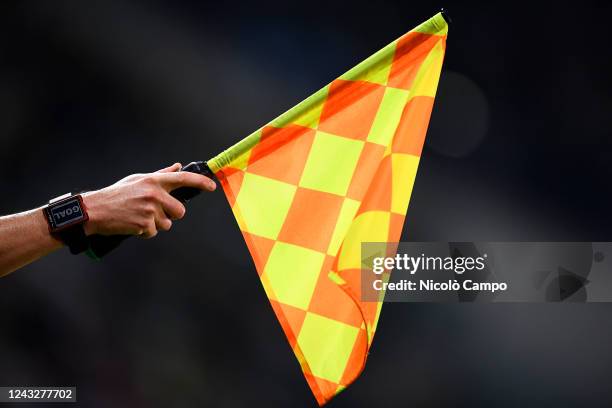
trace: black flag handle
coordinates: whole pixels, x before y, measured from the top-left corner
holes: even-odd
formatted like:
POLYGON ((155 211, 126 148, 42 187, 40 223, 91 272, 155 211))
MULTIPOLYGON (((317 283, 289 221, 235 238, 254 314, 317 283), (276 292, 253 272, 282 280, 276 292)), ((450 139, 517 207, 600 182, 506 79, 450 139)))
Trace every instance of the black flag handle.
MULTIPOLYGON (((97 234, 89 236, 89 248, 86 253, 92 258, 96 259, 100 259, 120 245, 123 241, 132 235, 118 235, 106 236, 97 234)), ((181 171, 187 171, 202 174, 214 180, 214 175, 205 161, 201 161, 192 162, 181 168, 181 171)), ((169 193, 184 204, 199 194, 201 190, 191 187, 181 187, 169 193)))

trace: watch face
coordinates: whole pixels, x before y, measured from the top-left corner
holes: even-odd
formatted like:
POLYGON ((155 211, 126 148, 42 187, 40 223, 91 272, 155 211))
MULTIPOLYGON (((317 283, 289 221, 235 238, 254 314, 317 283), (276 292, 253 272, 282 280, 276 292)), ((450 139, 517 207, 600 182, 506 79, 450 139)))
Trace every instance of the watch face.
POLYGON ((73 196, 68 198, 51 204, 45 209, 51 231, 56 232, 87 221, 88 217, 83 208, 81 196, 73 196))

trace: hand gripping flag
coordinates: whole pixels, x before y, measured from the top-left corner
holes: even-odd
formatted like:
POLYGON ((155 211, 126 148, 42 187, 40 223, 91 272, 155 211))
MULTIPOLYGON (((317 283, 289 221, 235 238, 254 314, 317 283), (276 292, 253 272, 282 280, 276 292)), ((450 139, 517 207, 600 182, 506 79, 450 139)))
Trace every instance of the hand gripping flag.
POLYGON ((400 237, 432 108, 445 50, 447 25, 442 15, 438 14, 387 46, 282 115, 207 163, 219 179, 244 237, 267 295, 318 403, 322 405, 352 382, 363 369, 381 311, 382 302, 363 302, 360 297, 361 242, 397 242, 400 237))

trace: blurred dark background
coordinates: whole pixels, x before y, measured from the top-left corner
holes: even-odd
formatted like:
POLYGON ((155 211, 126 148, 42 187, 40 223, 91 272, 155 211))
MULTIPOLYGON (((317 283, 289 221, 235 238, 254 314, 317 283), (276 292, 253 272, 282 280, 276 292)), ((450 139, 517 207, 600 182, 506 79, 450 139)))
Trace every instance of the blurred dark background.
MULTIPOLYGON (((609 3, 558 2, 438 4, 430 1, 267 2, 87 1, 3 2, 0 14, 0 213, 7 214, 38 206, 52 197, 74 189, 102 187, 134 172, 151 171, 178 161, 206 160, 273 118, 445 6, 452 17, 444 70, 405 229, 405 240, 611 241, 612 109, 609 3)), ((0 385, 76 385, 80 406, 95 407, 289 407, 316 405, 261 287, 245 245, 221 191, 194 200, 184 221, 152 241, 133 239, 100 263, 60 251, 0 281, 0 385)), ((356 383, 331 403, 332 407, 612 406, 612 304, 387 304, 366 370, 356 383)))

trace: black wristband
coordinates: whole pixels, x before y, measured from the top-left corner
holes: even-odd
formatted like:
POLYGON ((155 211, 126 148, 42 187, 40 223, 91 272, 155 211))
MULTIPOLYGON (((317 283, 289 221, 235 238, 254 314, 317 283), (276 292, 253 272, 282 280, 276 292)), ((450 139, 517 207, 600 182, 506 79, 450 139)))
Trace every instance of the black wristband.
POLYGON ((89 242, 84 230, 83 225, 79 224, 55 234, 69 247, 70 252, 75 255, 81 253, 85 251, 89 248, 89 242))

